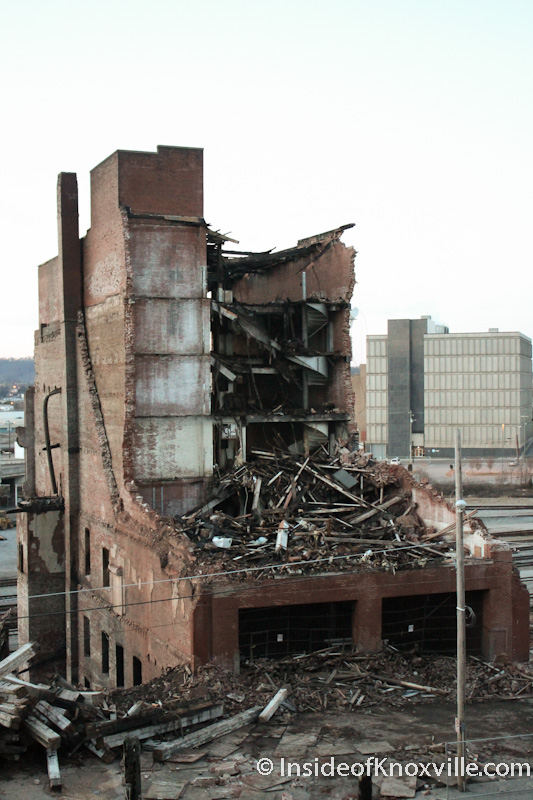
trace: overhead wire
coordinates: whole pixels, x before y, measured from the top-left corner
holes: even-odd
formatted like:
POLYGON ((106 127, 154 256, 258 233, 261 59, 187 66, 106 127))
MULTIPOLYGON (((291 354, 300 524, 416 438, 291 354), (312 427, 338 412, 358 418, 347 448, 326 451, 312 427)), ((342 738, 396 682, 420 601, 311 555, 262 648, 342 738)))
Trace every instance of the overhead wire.
MULTIPOLYGON (((191 599, 198 597, 197 593, 193 591, 190 595, 174 595, 162 598, 106 604, 69 610, 49 611, 24 615, 17 615, 17 620, 32 619, 53 616, 62 616, 66 614, 83 614, 94 611, 112 611, 137 606, 191 599)), ((120 591, 129 588, 139 588, 144 585, 152 585, 164 583, 177 583, 189 580, 199 580, 214 577, 224 577, 231 575, 269 570, 275 567, 282 568, 288 566, 282 563, 278 565, 266 565, 262 567, 248 568, 217 573, 206 573, 193 576, 185 576, 138 583, 126 584, 119 587, 120 591)), ((112 591, 118 587, 104 587, 88 588, 71 592, 62 592, 30 596, 35 599, 90 592, 94 594, 99 591, 112 591)), ((328 557, 311 561, 291 562, 291 567, 336 559, 361 557, 365 554, 349 554, 342 556, 328 557)), ((308 582, 310 578, 325 578, 332 577, 332 573, 324 573, 316 575, 291 575, 291 583, 308 582)), ((235 585, 209 591, 209 597, 219 597, 234 594, 236 590, 235 585)), ((246 592, 264 590, 264 583, 248 585, 246 592)), ((448 579, 443 578, 432 581, 432 586, 449 583, 448 579)), ((402 548, 394 548, 404 550, 419 549, 422 545, 410 545, 402 548)), ((383 588, 390 587, 397 585, 396 580, 381 584, 383 588)), ((325 587, 325 591, 337 591, 336 587, 325 587)), ((345 576, 347 572, 334 573, 335 576, 345 576)), ((374 553, 385 553, 388 549, 382 549, 374 553)))
MULTIPOLYGON (((398 545, 393 547, 377 549, 369 548, 363 553, 355 553, 325 556, 320 558, 293 562, 289 565, 283 562, 255 567, 248 567, 220 572, 208 573, 200 573, 196 575, 190 575, 146 581, 139 581, 128 584, 123 584, 122 589, 165 583, 177 583, 188 580, 202 580, 244 574, 256 573, 276 569, 293 568, 299 566, 350 559, 364 559, 369 549, 373 554, 377 554, 427 548, 434 548, 434 544, 421 543, 409 545, 398 545)), ((110 591, 114 587, 108 586, 101 586, 72 590, 68 592, 64 591, 31 595, 26 599, 40 599, 49 597, 78 594, 99 591, 110 591)), ((449 550, 450 554, 455 550, 449 550)))

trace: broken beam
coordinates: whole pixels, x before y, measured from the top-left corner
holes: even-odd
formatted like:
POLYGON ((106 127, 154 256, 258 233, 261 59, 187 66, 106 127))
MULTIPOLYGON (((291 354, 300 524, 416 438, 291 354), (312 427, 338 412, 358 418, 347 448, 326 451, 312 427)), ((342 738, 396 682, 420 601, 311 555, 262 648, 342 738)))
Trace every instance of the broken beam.
POLYGON ((182 738, 159 746, 153 751, 154 759, 159 761, 163 761, 178 753, 200 746, 217 738, 240 728, 251 723, 256 722, 261 711, 261 706, 256 706, 226 720, 222 721, 196 732, 189 734, 182 738))

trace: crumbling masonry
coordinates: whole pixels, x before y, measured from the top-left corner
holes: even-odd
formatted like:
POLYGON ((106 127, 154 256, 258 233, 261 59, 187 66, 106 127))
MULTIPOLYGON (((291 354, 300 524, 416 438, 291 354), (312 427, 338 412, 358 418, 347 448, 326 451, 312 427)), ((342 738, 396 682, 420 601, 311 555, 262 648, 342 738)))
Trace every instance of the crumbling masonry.
MULTIPOLYGON (((220 485, 220 475, 276 451, 301 460, 316 452, 337 459, 341 442, 348 461, 355 436, 350 368, 349 305, 354 285, 353 250, 339 241, 346 226, 298 242, 296 247, 282 252, 242 253, 230 239, 208 228, 203 216, 203 155, 200 149, 159 147, 156 153, 116 152, 91 172, 91 229, 79 239, 76 175, 61 173, 58 183, 59 255, 39 268, 39 326, 35 341, 36 380, 26 399, 26 426, 18 435, 28 454, 25 513, 19 515, 19 641, 38 641, 41 654, 64 654, 69 678, 100 686, 130 685, 156 676, 167 666, 182 662, 196 666, 212 659, 238 667, 241 611, 248 609, 327 607, 329 616, 348 608, 350 639, 362 650, 380 647, 383 598, 453 592, 454 576, 450 563, 395 574, 344 564, 334 571, 256 573, 227 574, 229 564, 213 555, 211 568, 198 555, 206 550, 186 533, 188 515, 199 508, 204 516, 217 509, 232 517, 262 516, 256 477, 249 499, 220 485)), ((512 572, 510 552, 490 546, 473 535, 467 589, 479 593, 483 616, 480 645, 485 656, 506 652, 515 658, 527 657, 528 596, 512 572)), ((444 528, 453 517, 448 509, 427 498, 416 501, 427 505, 423 518, 444 528)), ((288 512, 300 501, 296 478, 281 507, 288 512)), ((369 508, 362 489, 352 504, 369 508)), ((284 564, 279 546, 273 560, 284 564)))

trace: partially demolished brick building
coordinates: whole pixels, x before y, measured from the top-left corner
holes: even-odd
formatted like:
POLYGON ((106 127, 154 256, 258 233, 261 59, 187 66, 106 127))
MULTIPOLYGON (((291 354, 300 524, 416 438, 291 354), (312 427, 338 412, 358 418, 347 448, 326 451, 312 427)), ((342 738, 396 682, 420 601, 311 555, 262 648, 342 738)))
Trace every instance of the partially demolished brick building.
MULTIPOLYGON (((231 240, 208 227, 203 217, 203 153, 197 148, 159 147, 156 153, 117 151, 91 172, 91 229, 80 240, 76 175, 62 172, 58 182, 59 255, 39 268, 39 327, 35 339, 36 385, 27 395, 25 428, 18 432, 28 458, 24 513, 19 514, 19 641, 38 641, 42 654, 64 654, 69 678, 94 686, 124 686, 154 677, 171 664, 189 662, 193 668, 212 659, 238 668, 239 658, 273 654, 264 643, 272 640, 290 652, 298 629, 313 627, 312 618, 328 619, 313 640, 315 646, 346 641, 365 651, 379 648, 383 629, 394 630, 392 610, 405 598, 399 626, 411 629, 412 598, 424 597, 423 621, 452 596, 456 579, 451 559, 399 570, 372 559, 361 542, 333 542, 329 559, 314 559, 312 570, 290 564, 310 558, 311 547, 292 557, 284 539, 303 522, 290 522, 306 503, 318 505, 316 490, 303 500, 298 481, 303 474, 341 496, 329 511, 328 536, 334 509, 356 520, 383 513, 397 500, 383 495, 383 485, 398 487, 406 477, 382 480, 379 503, 364 499, 363 473, 349 447, 354 435, 349 333, 354 251, 339 241, 346 226, 298 242, 292 250, 243 254, 231 240), (253 458, 277 459, 276 452, 295 460, 294 475, 269 510, 279 515, 270 526, 261 512, 261 477, 251 477, 248 486, 221 480, 225 472, 244 470, 253 458), (227 531, 232 519, 250 519, 265 535, 243 544, 233 553, 227 531), (318 474, 308 457, 315 452, 343 459, 350 467, 335 478, 327 464, 318 474), (267 548, 251 569, 242 554, 251 547, 267 548)), ((515 659, 528 658, 529 597, 512 570, 511 553, 472 529, 468 539, 467 591, 477 609, 476 645, 487 658, 503 651, 515 659)), ((419 487, 402 487, 403 509, 439 529, 454 521, 452 512, 419 487)), ((282 480, 282 468, 268 475, 269 490, 282 480)))

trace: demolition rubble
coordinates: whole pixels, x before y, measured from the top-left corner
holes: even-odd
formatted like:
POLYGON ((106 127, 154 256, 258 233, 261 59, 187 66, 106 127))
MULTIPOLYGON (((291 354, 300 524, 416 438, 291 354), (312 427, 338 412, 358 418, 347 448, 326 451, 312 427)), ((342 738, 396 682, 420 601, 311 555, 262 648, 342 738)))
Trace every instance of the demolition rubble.
POLYGON ((176 531, 187 536, 197 547, 197 560, 208 573, 216 560, 216 568, 257 567, 264 573, 301 574, 353 569, 356 555, 358 568, 378 569, 393 572, 399 569, 421 568, 432 562, 450 560, 451 545, 444 537, 453 527, 439 531, 426 525, 417 512, 417 505, 413 500, 406 471, 399 467, 375 463, 368 454, 361 456, 344 448, 333 459, 323 447, 308 457, 280 451, 253 451, 253 461, 236 467, 221 477, 214 498, 194 513, 178 519, 176 531), (224 504, 240 502, 242 513, 234 515, 223 512, 224 504))
MULTIPOLYGON (((214 665, 202 666, 195 675, 187 666, 174 668, 154 681, 131 689, 107 692, 79 690, 57 675, 50 683, 33 683, 16 676, 16 671, 34 657, 32 644, 24 646, 0 663, 0 754, 4 759, 19 760, 35 743, 46 751, 50 788, 59 788, 62 782, 59 759, 79 758, 85 751, 108 763, 120 757, 126 738, 136 737, 157 762, 177 757, 193 763, 208 752, 214 740, 250 724, 286 725, 299 714, 309 712, 342 711, 357 715, 370 713, 378 706, 397 708, 455 698, 455 659, 442 657, 421 657, 413 653, 404 654, 387 644, 379 655, 365 656, 332 646, 321 652, 292 656, 274 661, 264 659, 245 665, 240 676, 214 665), (201 755, 193 752, 202 747, 201 755)), ((489 698, 509 699, 528 698, 533 694, 533 667, 529 665, 490 664, 470 657, 467 672, 467 700, 474 703, 489 698)))

